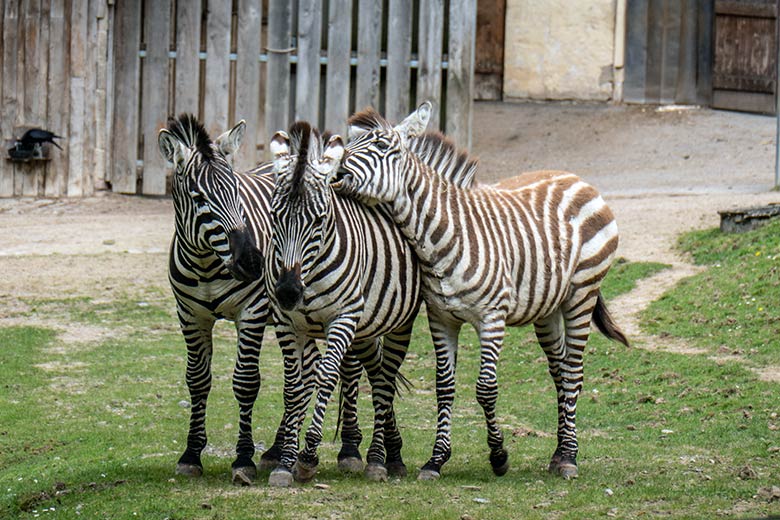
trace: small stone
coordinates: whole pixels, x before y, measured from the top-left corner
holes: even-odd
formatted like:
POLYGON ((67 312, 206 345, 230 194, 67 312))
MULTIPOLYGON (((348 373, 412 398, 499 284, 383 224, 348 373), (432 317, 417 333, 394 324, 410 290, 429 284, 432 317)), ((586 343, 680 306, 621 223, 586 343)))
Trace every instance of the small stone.
POLYGON ((314 487, 315 489, 326 490, 330 489, 331 486, 327 484, 322 483, 318 483, 314 485, 314 487))
POLYGON ((473 502, 481 504, 485 504, 489 503, 489 500, 485 498, 477 497, 473 499, 473 502))
POLYGON ((107 239, 102 242, 103 244, 108 246, 115 245, 115 240, 113 239, 107 239))
POLYGON ((668 429, 665 429, 661 430, 661 433, 665 435, 673 434, 675 432, 672 430, 668 429))
POLYGON ((188 408, 190 407, 190 403, 189 402, 185 400, 182 400, 178 402, 178 405, 183 408, 188 408))
POLYGON ((612 489, 608 488, 607 487, 604 491, 606 496, 612 496, 614 495, 614 491, 612 489))
POLYGON ((627 425, 626 428, 629 431, 636 431, 637 429, 635 425, 627 425))

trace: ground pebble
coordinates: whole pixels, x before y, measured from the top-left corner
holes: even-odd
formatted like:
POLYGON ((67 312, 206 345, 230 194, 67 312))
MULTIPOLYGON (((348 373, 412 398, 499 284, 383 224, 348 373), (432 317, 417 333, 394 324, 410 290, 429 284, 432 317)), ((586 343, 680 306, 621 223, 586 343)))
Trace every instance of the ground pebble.
POLYGON ((608 488, 606 488, 605 491, 606 496, 612 496, 614 495, 614 491, 612 489, 608 488))
POLYGON ((482 504, 486 504, 489 503, 489 500, 485 498, 477 497, 473 499, 474 502, 482 504))

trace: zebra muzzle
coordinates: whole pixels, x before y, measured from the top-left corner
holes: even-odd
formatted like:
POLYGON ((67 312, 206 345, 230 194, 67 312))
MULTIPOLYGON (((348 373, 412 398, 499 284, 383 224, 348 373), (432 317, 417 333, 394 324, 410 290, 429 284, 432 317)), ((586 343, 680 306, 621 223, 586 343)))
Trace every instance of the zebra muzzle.
POLYGON ((294 309, 302 300, 304 288, 301 279, 301 266, 297 262, 292 269, 283 268, 275 286, 275 294, 278 302, 282 309, 289 311, 294 309))
POLYGON ((262 274, 264 266, 264 258, 260 250, 256 247, 255 242, 251 234, 246 229, 233 231, 228 235, 232 260, 225 265, 233 277, 240 281, 249 282, 259 279, 262 274))

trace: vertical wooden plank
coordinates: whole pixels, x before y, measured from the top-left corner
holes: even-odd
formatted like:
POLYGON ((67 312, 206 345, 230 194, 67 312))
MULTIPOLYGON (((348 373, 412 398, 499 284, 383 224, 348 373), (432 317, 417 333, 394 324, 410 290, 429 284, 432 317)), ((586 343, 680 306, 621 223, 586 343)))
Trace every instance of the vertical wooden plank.
POLYGON ((157 132, 165 125, 168 114, 168 55, 170 23, 170 0, 149 0, 146 4, 144 27, 146 54, 143 60, 141 129, 143 133, 143 164, 142 193, 149 195, 160 195, 165 193, 167 168, 164 160, 160 154, 157 142, 157 132))
POLYGON ((410 74, 409 63, 411 51, 412 7, 412 0, 395 0, 388 3, 388 27, 386 92, 385 115, 392 122, 398 122, 410 112, 410 74))
POLYGON ((441 93, 442 71, 441 66, 444 23, 444 0, 429 0, 420 3, 419 18, 419 42, 418 47, 419 64, 417 82, 417 105, 427 100, 432 101, 435 106, 428 129, 441 129, 439 113, 441 104, 441 93))
POLYGON ((234 161, 235 166, 242 171, 255 166, 258 161, 257 147, 260 112, 260 68, 259 57, 261 48, 262 14, 262 0, 241 0, 239 8, 237 49, 235 121, 243 119, 248 123, 243 145, 234 161))
POLYGON ((646 75, 646 101, 652 103, 656 103, 660 102, 662 73, 663 43, 664 34, 663 30, 664 12, 665 7, 669 0, 659 0, 649 2, 647 30, 648 37, 647 42, 646 75))
POLYGON ((68 113, 62 108, 70 105, 69 92, 70 88, 69 73, 69 46, 62 43, 69 40, 69 34, 66 13, 66 0, 51 0, 49 18, 50 41, 48 45, 49 67, 49 75, 47 84, 48 96, 48 114, 47 118, 49 129, 65 138, 61 141, 62 150, 56 149, 52 151, 52 156, 47 169, 44 194, 48 197, 58 197, 66 195, 69 163, 68 151, 70 138, 68 113))
POLYGON ((680 43, 681 15, 682 13, 680 0, 674 0, 666 3, 664 11, 664 17, 662 25, 663 31, 660 98, 662 104, 674 104, 675 98, 679 67, 680 55, 680 43))
POLYGON ((679 103, 692 104, 697 103, 696 94, 696 46, 697 42, 696 11, 697 0, 683 0, 683 5, 681 11, 680 38, 680 63, 677 80, 675 100, 679 103))
POLYGON ((360 0, 358 9, 357 64, 356 99, 355 106, 357 111, 369 106, 373 107, 381 111, 379 106, 380 92, 380 61, 382 26, 382 0, 360 0))
POLYGON ((320 63, 322 24, 322 2, 318 0, 301 0, 299 5, 298 18, 298 62, 296 70, 295 115, 295 120, 307 120, 318 126, 319 119, 320 79, 320 63))
POLYGON ((203 121, 211 136, 217 136, 226 130, 229 120, 230 39, 231 25, 231 12, 232 4, 230 0, 210 0, 207 24, 207 49, 204 108, 203 121))
MULTIPOLYGON (((0 149, 2 156, 0 159, 0 197, 7 197, 13 195, 13 168, 11 163, 5 159, 6 153, 5 149, 0 149)), ((17 0, 0 0, 0 12, 4 15, 0 22, 0 73, 4 73, 6 69, 6 62, 5 53, 6 47, 5 42, 5 22, 6 6, 7 2, 14 2, 17 0)), ((7 128, 8 124, 5 120, 5 113, 4 106, 0 105, 0 141, 5 147, 7 136, 7 128)), ((1 104, 5 97, 4 84, 4 76, 0 78, 0 102, 1 104)))
POLYGON ((474 74, 476 19, 477 4, 476 0, 461 0, 451 2, 449 16, 449 37, 446 106, 446 133, 453 138, 458 145, 471 149, 471 130, 474 89, 474 74))
POLYGON ((713 41, 714 7, 712 0, 698 0, 697 33, 697 97, 699 103, 708 104, 712 102, 713 41))
POLYGON ((84 194, 92 194, 99 178, 96 167, 97 127, 98 122, 96 115, 98 96, 97 82, 98 52, 97 20, 99 3, 106 0, 88 0, 87 15, 87 34, 86 38, 84 78, 85 82, 85 94, 84 115, 84 131, 83 164, 82 169, 85 179, 85 186, 89 186, 89 193, 84 194))
POLYGON ((70 22, 71 31, 70 44, 70 103, 68 144, 69 152, 69 174, 67 182, 67 196, 81 196, 91 194, 93 190, 91 172, 85 171, 85 139, 88 134, 85 130, 86 80, 87 73, 88 3, 75 1, 71 3, 70 22))
POLYGON ((177 0, 176 23, 176 50, 175 73, 175 108, 174 113, 178 114, 186 112, 198 115, 200 59, 199 55, 201 20, 201 5, 200 0, 177 0))
POLYGON ((626 23, 627 29, 626 34, 625 77, 623 85, 623 100, 629 102, 644 103, 646 99, 645 90, 646 80, 648 0, 633 0, 626 3, 626 23))
MULTIPOLYGON (((41 10, 41 0, 22 0, 22 7, 24 14, 24 54, 23 61, 24 65, 23 80, 24 88, 23 111, 23 125, 30 127, 45 127, 46 95, 45 97, 46 84, 39 79, 45 78, 47 73, 46 60, 42 59, 43 49, 42 38, 48 37, 48 18, 45 28, 42 23, 41 10)), ((20 169, 21 173, 20 184, 22 196, 36 196, 43 193, 44 170, 45 165, 37 162, 20 169)))
POLYGON ((475 34, 474 99, 479 100, 502 100, 503 69, 505 40, 506 0, 482 0, 477 3, 477 29, 475 34))
POLYGON ((113 191, 123 193, 136 193, 138 141, 138 114, 140 63, 139 55, 141 28, 141 2, 119 2, 115 3, 114 38, 114 89, 113 104, 114 110, 112 140, 113 166, 111 178, 113 191))
POLYGON ((346 133, 346 120, 349 114, 351 32, 351 0, 331 0, 329 5, 328 58, 326 81, 325 128, 342 135, 346 133))
POLYGON ((107 189, 107 180, 106 145, 108 133, 106 112, 108 77, 108 11, 105 0, 93 0, 95 4, 95 36, 96 40, 94 78, 95 90, 93 114, 95 131, 94 136, 93 162, 94 166, 94 176, 96 189, 107 189))
POLYGON ((289 56, 292 21, 291 20, 291 4, 286 0, 268 0, 269 4, 267 49, 268 57, 266 72, 266 94, 265 107, 267 136, 265 142, 269 142, 272 135, 279 130, 287 130, 289 123, 290 89, 290 71, 289 56))

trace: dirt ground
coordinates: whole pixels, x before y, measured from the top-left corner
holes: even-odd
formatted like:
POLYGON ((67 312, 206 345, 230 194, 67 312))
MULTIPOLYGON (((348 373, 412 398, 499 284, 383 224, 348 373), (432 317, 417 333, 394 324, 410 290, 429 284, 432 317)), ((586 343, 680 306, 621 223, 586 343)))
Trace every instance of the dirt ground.
MULTIPOLYGON (((651 345, 655 339, 643 337, 636 324, 636 313, 680 279, 697 271, 672 249, 677 234, 695 228, 718 226, 718 210, 780 202, 780 193, 770 191, 774 182, 775 118, 707 109, 688 108, 504 102, 475 104, 473 151, 481 160, 480 181, 488 183, 532 169, 558 169, 576 172, 600 189, 615 212, 621 232, 620 255, 634 261, 659 261, 673 264, 673 270, 647 280, 635 291, 610 305, 623 326, 631 336, 651 345)), ((0 325, 15 320, 23 297, 89 295, 98 296, 152 286, 167 287, 166 268, 167 249, 174 225, 171 200, 100 193, 93 198, 68 200, 0 199, 0 268, 5 275, 0 280, 0 325)))

